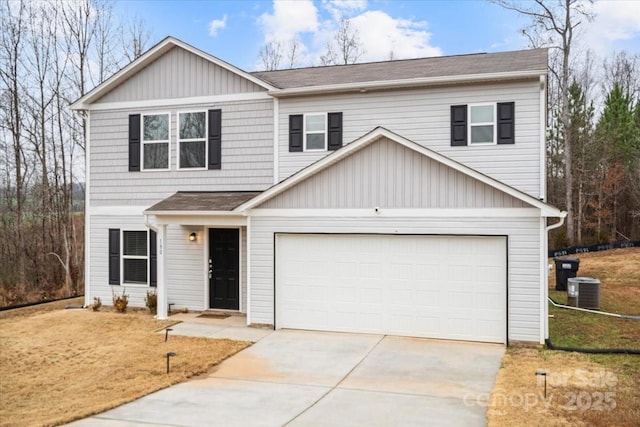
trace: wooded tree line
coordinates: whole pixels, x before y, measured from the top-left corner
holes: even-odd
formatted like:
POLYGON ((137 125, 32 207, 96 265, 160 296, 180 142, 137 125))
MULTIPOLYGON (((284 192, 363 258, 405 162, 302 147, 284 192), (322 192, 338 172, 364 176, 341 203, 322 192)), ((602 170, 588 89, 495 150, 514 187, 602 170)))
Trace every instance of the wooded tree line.
POLYGON ((68 105, 147 49, 149 34, 141 20, 124 21, 114 16, 111 4, 105 0, 50 1, 0 0, 0 218, 0 306, 82 293, 84 281, 83 235, 85 118, 69 110, 68 105))

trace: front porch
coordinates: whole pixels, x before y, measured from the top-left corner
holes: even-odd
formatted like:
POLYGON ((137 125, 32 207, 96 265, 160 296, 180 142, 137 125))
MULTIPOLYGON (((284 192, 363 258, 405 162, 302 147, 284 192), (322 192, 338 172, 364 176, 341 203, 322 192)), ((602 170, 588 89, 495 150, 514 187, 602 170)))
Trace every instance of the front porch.
POLYGON ((191 193, 178 192, 144 211, 146 225, 157 233, 157 318, 167 319, 170 302, 175 310, 189 305, 180 303, 189 300, 191 309, 204 310, 226 310, 232 313, 247 313, 247 217, 234 211, 235 207, 255 196, 257 192, 191 193))

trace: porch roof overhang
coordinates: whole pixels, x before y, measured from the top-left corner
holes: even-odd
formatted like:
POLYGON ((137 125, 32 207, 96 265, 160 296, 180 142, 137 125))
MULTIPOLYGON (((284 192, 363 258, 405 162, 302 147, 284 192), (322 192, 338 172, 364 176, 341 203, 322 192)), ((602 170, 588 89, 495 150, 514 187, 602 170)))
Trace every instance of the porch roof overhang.
POLYGON ((244 214, 233 210, 257 195, 261 192, 177 192, 147 209, 143 212, 145 216, 155 216, 155 223, 162 224, 205 225, 242 225, 247 222, 244 214))

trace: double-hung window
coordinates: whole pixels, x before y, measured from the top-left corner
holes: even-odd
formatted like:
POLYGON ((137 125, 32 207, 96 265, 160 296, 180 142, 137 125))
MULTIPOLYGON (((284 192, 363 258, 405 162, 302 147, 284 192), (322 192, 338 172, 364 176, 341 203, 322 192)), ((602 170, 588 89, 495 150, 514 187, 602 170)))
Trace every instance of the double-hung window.
POLYGON ((149 257, 148 244, 149 240, 147 231, 122 231, 122 284, 129 284, 147 285, 149 282, 149 257))
POLYGON ((324 114, 304 114, 304 151, 323 151, 327 150, 327 115, 323 113, 324 114))
POLYGON ((205 169, 208 163, 207 136, 208 123, 207 122, 207 113, 203 111, 196 112, 182 112, 178 114, 178 169, 205 169))
POLYGON ((170 114, 142 114, 142 170, 169 170, 170 138, 170 114))
POLYGON ((475 104, 469 105, 469 126, 470 144, 496 144, 496 127, 495 123, 496 111, 496 103, 489 103, 487 104, 475 104))

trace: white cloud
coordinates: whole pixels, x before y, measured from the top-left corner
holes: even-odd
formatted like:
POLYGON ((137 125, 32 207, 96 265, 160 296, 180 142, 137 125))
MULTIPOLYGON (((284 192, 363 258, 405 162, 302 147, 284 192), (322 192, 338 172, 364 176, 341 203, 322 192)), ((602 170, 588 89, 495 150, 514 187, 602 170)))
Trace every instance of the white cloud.
POLYGON ((312 0, 274 0, 273 5, 274 9, 272 14, 266 13, 260 16, 258 21, 263 27, 265 41, 286 41, 296 37, 299 33, 308 32, 315 32, 318 28, 318 11, 312 0))
POLYGON ((226 26, 227 19, 227 15, 225 14, 222 19, 216 19, 212 20, 209 24, 209 35, 213 37, 217 36, 219 30, 224 29, 226 26))
POLYGON ((325 9, 330 12, 334 20, 338 20, 343 17, 349 17, 358 12, 367 9, 367 0, 323 0, 322 4, 325 9))
POLYGON ((583 44, 585 48, 590 48, 600 55, 606 56, 613 51, 631 43, 635 49, 633 49, 636 53, 640 51, 640 2, 636 0, 622 0, 616 1, 598 0, 590 7, 595 15, 595 19, 591 23, 587 23, 581 31, 583 44))
POLYGON ((360 40, 366 51, 360 61, 372 61, 389 59, 391 51, 394 59, 400 59, 443 55, 441 49, 430 44, 431 33, 427 32, 427 22, 399 18, 395 18, 382 11, 367 11, 351 19, 352 23, 359 33, 360 40))

